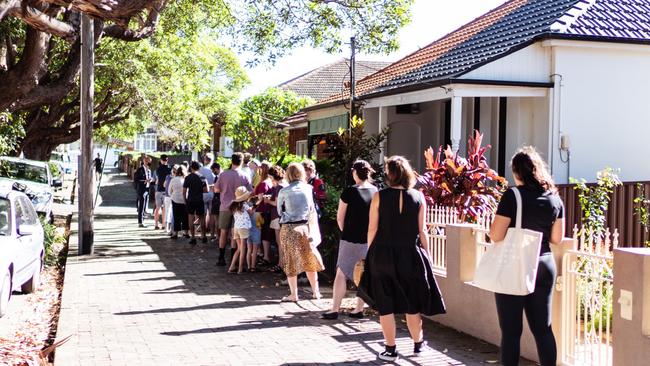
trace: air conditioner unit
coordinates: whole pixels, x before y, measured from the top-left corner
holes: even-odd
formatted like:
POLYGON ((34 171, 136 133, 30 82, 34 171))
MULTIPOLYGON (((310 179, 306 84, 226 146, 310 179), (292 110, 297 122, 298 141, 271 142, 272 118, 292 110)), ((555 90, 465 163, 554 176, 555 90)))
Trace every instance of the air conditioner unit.
POLYGON ((219 156, 229 158, 231 157, 234 151, 234 143, 232 137, 225 136, 221 136, 219 140, 219 156))

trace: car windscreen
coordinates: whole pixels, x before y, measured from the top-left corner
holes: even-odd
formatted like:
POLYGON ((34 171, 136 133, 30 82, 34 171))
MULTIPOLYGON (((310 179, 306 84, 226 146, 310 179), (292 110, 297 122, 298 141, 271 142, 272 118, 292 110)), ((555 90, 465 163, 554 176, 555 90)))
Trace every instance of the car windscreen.
POLYGON ((9 200, 0 197, 0 236, 10 236, 10 209, 11 205, 9 200))
POLYGON ((26 180, 44 184, 48 184, 48 179, 46 167, 32 165, 22 162, 17 162, 4 160, 0 160, 0 177, 6 177, 11 179, 26 180))

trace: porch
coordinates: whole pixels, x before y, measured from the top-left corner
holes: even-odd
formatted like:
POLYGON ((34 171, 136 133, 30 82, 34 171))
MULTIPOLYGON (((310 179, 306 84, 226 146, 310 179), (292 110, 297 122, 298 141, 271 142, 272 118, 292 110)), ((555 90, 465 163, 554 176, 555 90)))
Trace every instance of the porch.
POLYGON ((383 155, 403 155, 411 161, 415 169, 422 171, 424 167, 423 151, 430 146, 436 149, 441 145, 450 145, 454 151, 460 151, 461 157, 466 154, 468 138, 475 129, 484 134, 484 145, 491 144, 493 148, 486 154, 489 164, 508 179, 513 180, 506 163, 520 145, 534 145, 546 159, 550 158, 552 151, 552 84, 544 83, 512 83, 505 85, 478 83, 473 84, 459 81, 429 89, 367 99, 363 109, 367 132, 375 133, 386 127, 391 127, 383 155))

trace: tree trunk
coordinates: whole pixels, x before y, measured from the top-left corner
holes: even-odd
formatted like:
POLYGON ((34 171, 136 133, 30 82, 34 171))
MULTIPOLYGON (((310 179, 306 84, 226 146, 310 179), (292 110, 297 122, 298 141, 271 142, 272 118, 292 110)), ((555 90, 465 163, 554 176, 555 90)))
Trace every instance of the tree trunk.
POLYGON ((51 157, 51 154, 58 145, 59 144, 53 143, 43 134, 40 136, 34 136, 38 134, 34 134, 28 138, 23 140, 20 147, 25 158, 34 160, 45 161, 49 161, 51 157))

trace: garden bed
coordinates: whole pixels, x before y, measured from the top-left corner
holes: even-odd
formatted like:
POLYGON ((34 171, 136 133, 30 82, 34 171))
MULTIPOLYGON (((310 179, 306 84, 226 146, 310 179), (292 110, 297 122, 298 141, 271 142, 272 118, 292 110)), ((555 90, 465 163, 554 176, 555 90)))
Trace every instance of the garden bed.
POLYGON ((61 302, 61 298, 67 253, 71 215, 64 217, 57 217, 54 226, 45 228, 46 236, 52 238, 51 243, 46 250, 45 264, 41 276, 41 286, 35 293, 27 295, 22 303, 23 309, 16 315, 20 317, 12 323, 11 336, 6 338, 0 338, 0 365, 22 366, 27 365, 50 365, 52 345, 55 339, 61 302))

